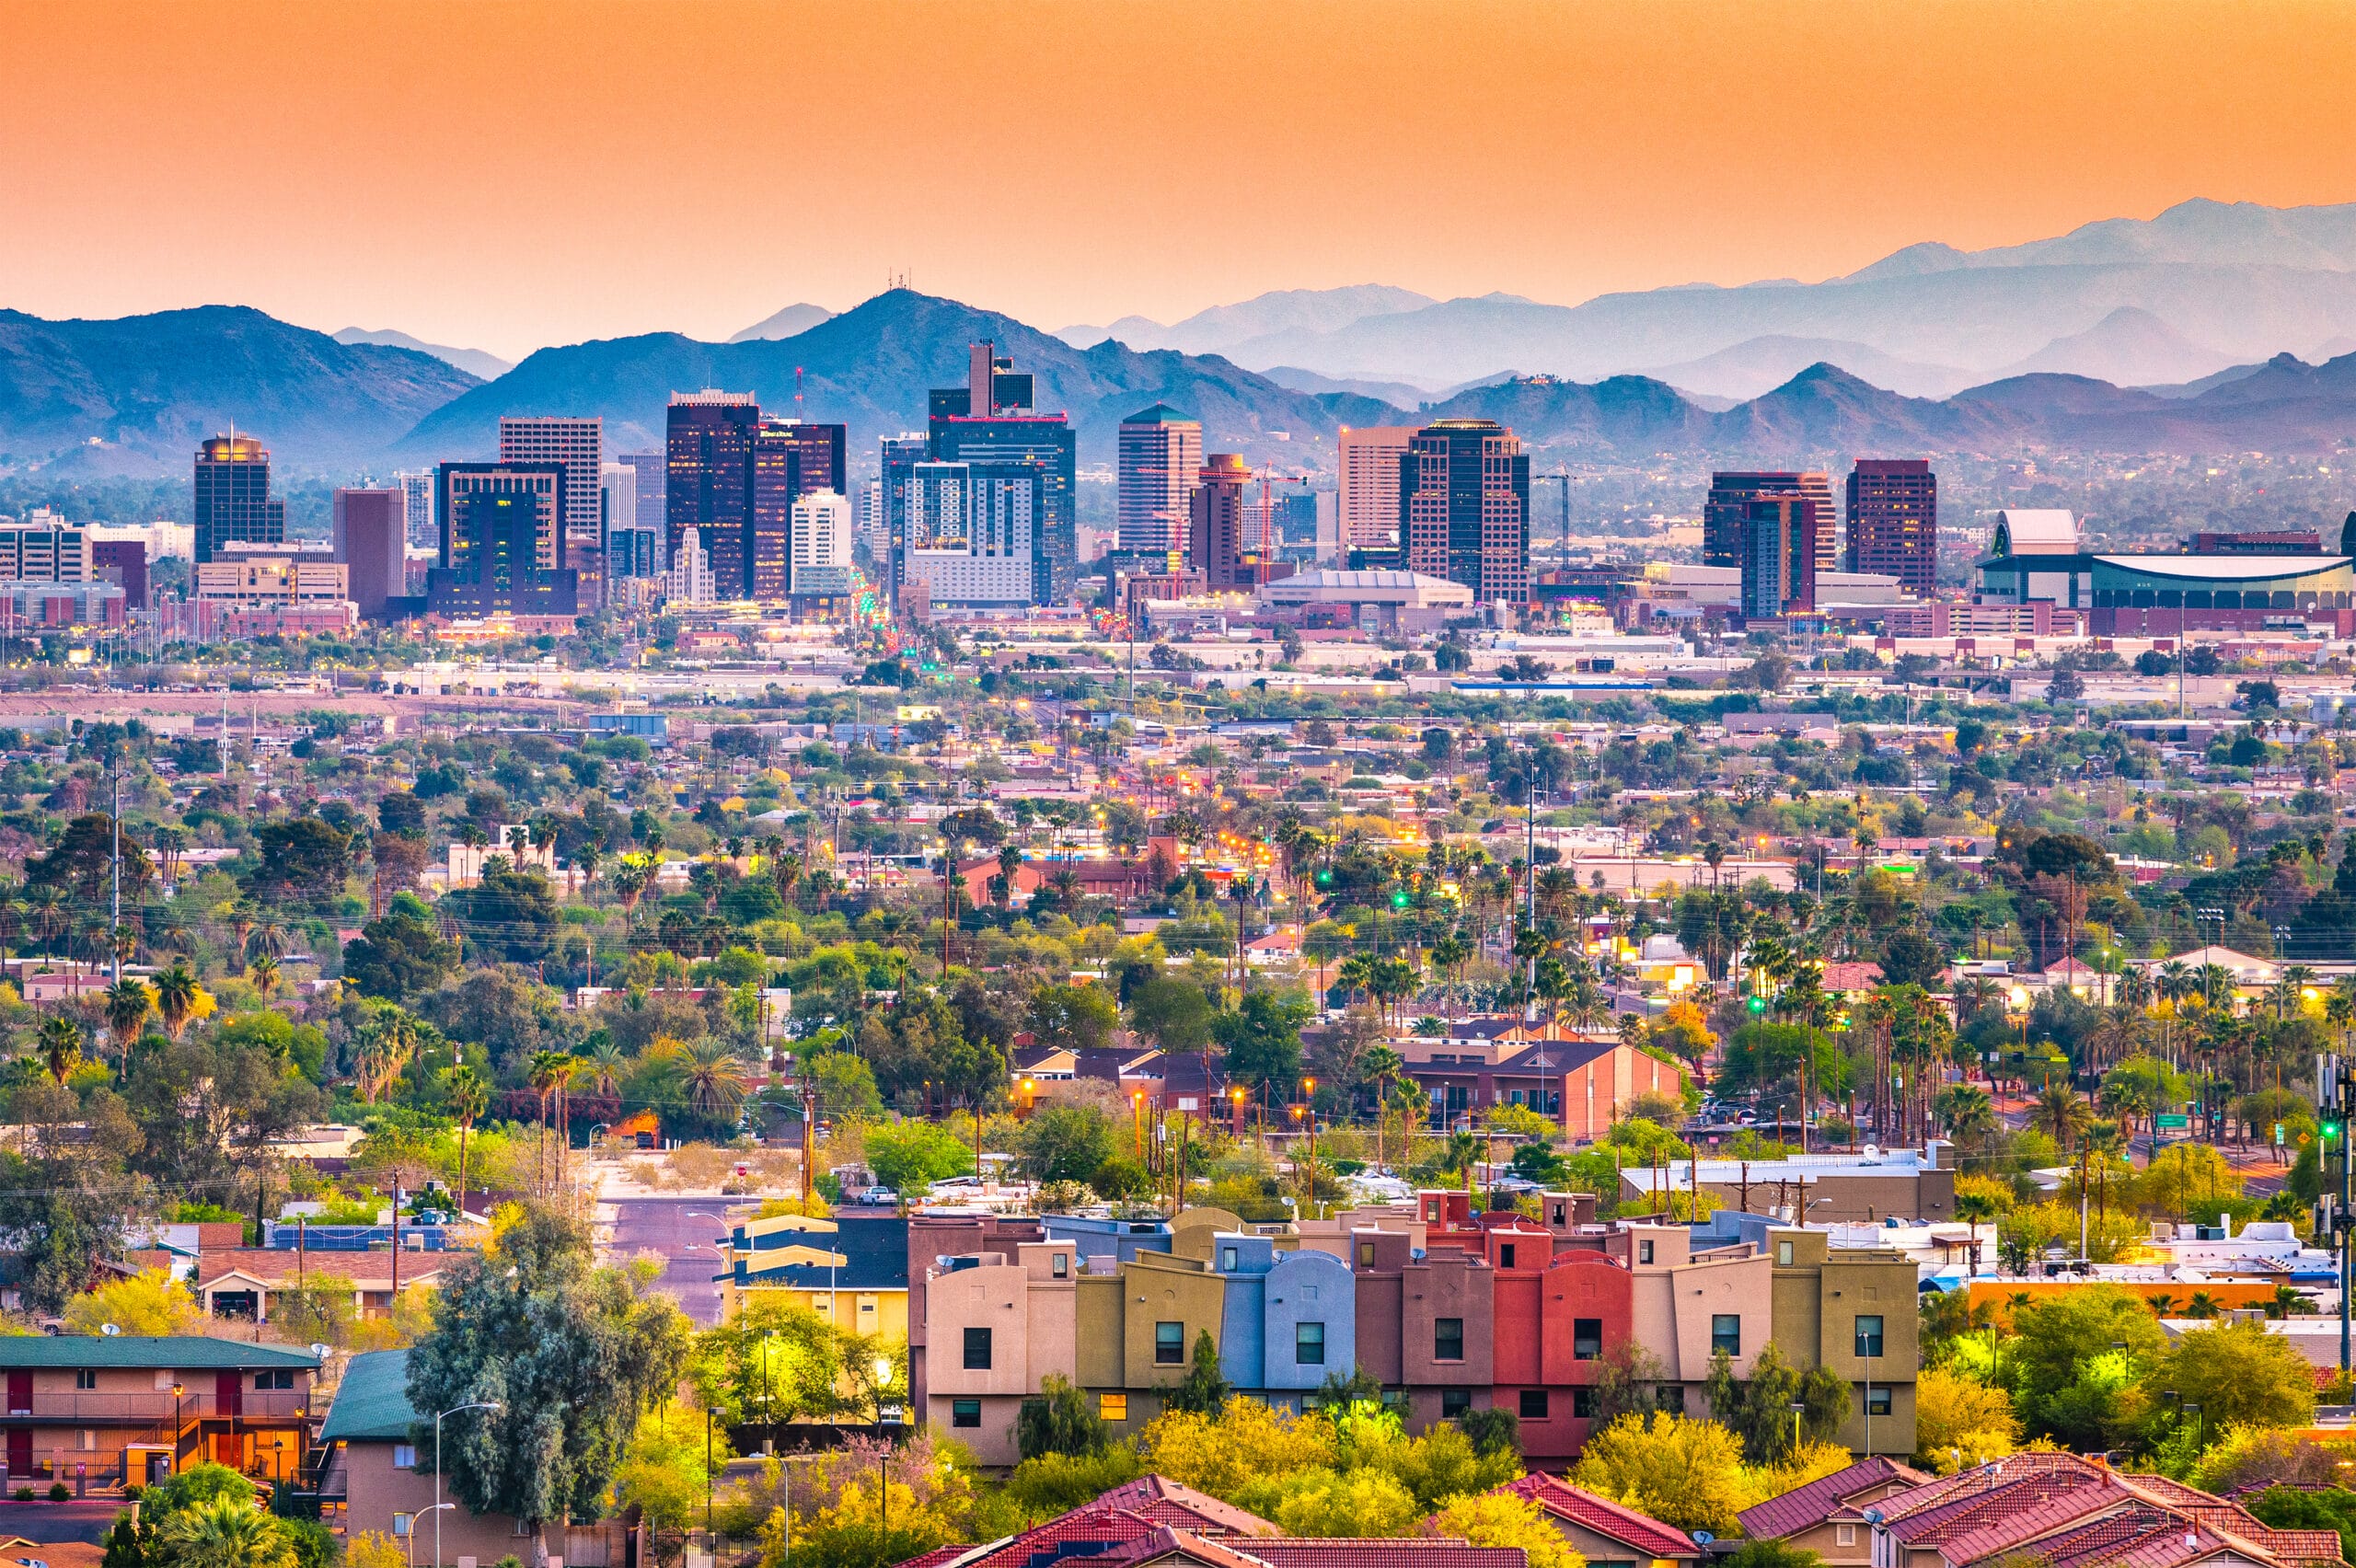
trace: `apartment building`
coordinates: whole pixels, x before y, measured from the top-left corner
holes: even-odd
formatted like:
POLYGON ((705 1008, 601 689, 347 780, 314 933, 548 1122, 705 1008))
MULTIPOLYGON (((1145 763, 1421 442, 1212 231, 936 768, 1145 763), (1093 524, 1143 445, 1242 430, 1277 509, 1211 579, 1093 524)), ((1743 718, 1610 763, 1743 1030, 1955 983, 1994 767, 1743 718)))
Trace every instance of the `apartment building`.
POLYGON ((806 1307, 845 1331, 904 1341, 909 1334, 910 1220, 898 1215, 842 1215, 830 1218, 788 1216, 736 1222, 721 1240, 722 1271, 714 1277, 722 1291, 723 1318, 733 1318, 751 1297, 760 1294, 806 1307))
POLYGON ((0 1487, 64 1483, 78 1493, 157 1481, 190 1464, 210 1461, 270 1480, 294 1477, 302 1469, 317 1358, 308 1353, 202 1336, 19 1336, 0 1338, 0 1373, 6 1377, 6 1402, 0 1435, 6 1459, 0 1487))
POLYGON ((1014 1427, 1022 1400, 1035 1396, 1048 1375, 1076 1378, 1078 1267, 1076 1251, 1069 1241, 1017 1242, 1013 1258, 991 1251, 949 1258, 927 1272, 928 1339, 939 1353, 929 1358, 923 1409, 927 1421, 971 1446, 982 1464, 1011 1466, 1019 1461, 1014 1427))

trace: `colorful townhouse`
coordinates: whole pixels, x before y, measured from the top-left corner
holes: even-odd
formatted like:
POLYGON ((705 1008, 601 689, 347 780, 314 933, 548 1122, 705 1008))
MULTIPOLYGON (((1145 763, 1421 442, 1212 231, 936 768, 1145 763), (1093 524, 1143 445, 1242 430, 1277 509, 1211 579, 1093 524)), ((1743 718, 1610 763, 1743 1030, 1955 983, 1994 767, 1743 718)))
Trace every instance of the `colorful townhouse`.
POLYGON ((1068 1241, 1017 1242, 1011 1257, 995 1250, 943 1258, 926 1272, 928 1360, 922 1411, 927 1421, 971 1447, 983 1465, 1011 1466, 1019 1461, 1014 1428, 1022 1400, 1035 1396, 1049 1375, 1078 1381, 1078 1254, 1068 1241))
POLYGON ((1 1490, 64 1483, 77 1493, 153 1482, 188 1465, 207 1460, 272 1481, 294 1479, 305 1462, 313 1382, 320 1363, 310 1353, 202 1336, 133 1336, 20 1335, 0 1337, 0 1373, 6 1377, 5 1423, 0 1423, 1 1490))
POLYGON ((894 1214, 855 1215, 843 1212, 829 1219, 793 1215, 740 1221, 717 1243, 722 1250, 722 1271, 714 1277, 722 1288, 723 1320, 733 1319, 749 1300, 768 1298, 806 1307, 844 1331, 906 1341, 909 1329, 910 1220, 894 1214))

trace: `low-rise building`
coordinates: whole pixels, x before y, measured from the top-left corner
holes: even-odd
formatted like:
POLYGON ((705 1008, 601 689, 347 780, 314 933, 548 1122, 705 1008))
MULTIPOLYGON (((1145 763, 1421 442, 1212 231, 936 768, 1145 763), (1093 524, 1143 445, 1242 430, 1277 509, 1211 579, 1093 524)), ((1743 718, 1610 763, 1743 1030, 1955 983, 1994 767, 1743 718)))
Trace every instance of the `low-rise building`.
POLYGON ((986 1251, 945 1259, 926 1273, 928 1360, 924 1412, 929 1423, 969 1445, 983 1464, 1011 1466, 1021 1458, 1015 1444, 1015 1422, 1023 1399, 1035 1396, 1050 1374, 1072 1380, 1076 1376, 1078 1262, 1072 1243, 1062 1241, 1018 1242, 1014 1258, 986 1251))
POLYGON ((843 1331, 905 1342, 909 1332, 909 1219, 892 1214, 860 1215, 842 1214, 828 1219, 792 1215, 736 1222, 722 1240, 723 1271, 714 1277, 721 1287, 723 1319, 734 1319, 750 1297, 758 1295, 808 1308, 843 1331))
POLYGON ((78 1493, 151 1483, 190 1464, 208 1460, 258 1477, 284 1481, 301 1472, 318 1358, 306 1352, 202 1336, 20 1335, 0 1338, 0 1375, 6 1378, 5 1423, 0 1423, 6 1487, 62 1482, 78 1493))

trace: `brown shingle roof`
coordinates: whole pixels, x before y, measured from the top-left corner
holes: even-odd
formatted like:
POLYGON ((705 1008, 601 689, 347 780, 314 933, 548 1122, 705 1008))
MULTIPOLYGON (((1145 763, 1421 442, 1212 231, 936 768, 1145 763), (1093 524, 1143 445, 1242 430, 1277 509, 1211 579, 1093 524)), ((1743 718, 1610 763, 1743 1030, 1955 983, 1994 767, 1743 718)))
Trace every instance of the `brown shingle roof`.
POLYGON ((1737 1516, 1744 1537, 1753 1539, 1784 1538, 1822 1523, 1841 1510, 1848 1497, 1895 1480, 1919 1485, 1933 1478, 1881 1456, 1863 1460, 1742 1511, 1737 1516))

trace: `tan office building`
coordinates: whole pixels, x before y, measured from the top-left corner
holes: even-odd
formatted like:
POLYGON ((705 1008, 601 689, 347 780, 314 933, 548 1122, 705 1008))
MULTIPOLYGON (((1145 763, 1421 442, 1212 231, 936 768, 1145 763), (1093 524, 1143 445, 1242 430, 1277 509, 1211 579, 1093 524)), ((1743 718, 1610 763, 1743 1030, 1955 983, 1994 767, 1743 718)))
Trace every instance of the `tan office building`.
POLYGON ((1339 485, 1338 502, 1340 543, 1345 555, 1351 549, 1396 549, 1401 527, 1400 485, 1401 465, 1419 427, 1344 428, 1339 436, 1339 485))

